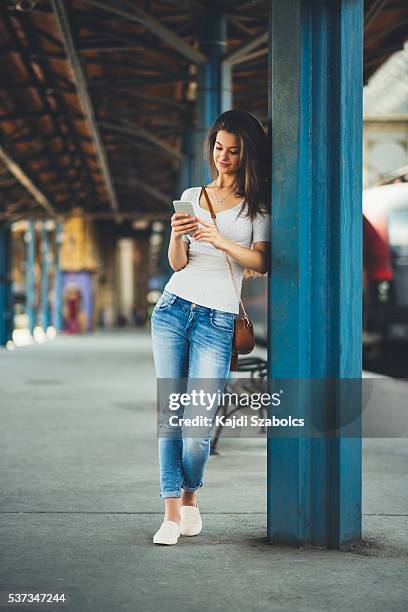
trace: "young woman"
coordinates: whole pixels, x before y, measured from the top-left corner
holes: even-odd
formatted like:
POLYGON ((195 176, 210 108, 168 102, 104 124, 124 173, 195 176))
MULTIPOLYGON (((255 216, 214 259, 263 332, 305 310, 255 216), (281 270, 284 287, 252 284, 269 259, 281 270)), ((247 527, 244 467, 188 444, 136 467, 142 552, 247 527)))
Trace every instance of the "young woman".
POLYGON ((176 544, 180 535, 192 536, 201 532, 202 523, 197 503, 197 491, 203 484, 203 477, 210 450, 211 423, 218 405, 206 406, 207 421, 197 432, 184 424, 196 413, 191 405, 168 408, 170 392, 193 389, 191 382, 199 380, 207 389, 222 390, 229 372, 234 324, 239 311, 239 303, 225 256, 229 257, 240 295, 245 268, 263 274, 268 270, 270 229, 269 154, 268 139, 260 122, 246 111, 230 110, 220 115, 210 129, 204 145, 213 180, 206 189, 216 216, 217 228, 213 223, 202 187, 188 188, 180 199, 193 203, 195 217, 190 217, 185 213, 175 213, 171 218, 172 231, 168 252, 170 265, 175 270, 153 311, 151 322, 153 351, 159 390, 165 405, 159 420, 159 451, 161 494, 165 505, 164 521, 152 541, 158 544, 176 544), (162 418, 167 409, 167 418, 162 418))

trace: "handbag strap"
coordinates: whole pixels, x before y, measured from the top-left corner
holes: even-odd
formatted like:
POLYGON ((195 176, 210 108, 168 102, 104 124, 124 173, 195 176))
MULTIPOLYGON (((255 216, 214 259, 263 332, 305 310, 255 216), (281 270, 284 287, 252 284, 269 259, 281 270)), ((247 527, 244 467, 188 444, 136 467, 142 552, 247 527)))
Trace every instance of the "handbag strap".
MULTIPOLYGON (((242 308, 244 314, 244 318, 245 318, 249 324, 250 320, 246 312, 244 305, 237 287, 235 276, 232 267, 231 263, 227 254, 223 251, 231 276, 236 295, 242 308)), ((218 230, 218 226, 216 220, 216 215, 207 192, 205 186, 202 186, 200 196, 203 192, 206 199, 210 214, 214 224, 218 230)))

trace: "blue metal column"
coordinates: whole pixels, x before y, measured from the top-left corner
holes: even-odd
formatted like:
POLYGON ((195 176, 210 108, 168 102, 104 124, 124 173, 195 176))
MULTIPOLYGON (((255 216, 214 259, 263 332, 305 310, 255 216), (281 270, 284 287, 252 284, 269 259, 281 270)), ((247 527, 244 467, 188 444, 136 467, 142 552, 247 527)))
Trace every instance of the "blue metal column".
POLYGON ((54 298, 53 321, 54 326, 57 331, 63 331, 63 301, 62 280, 61 261, 60 263, 63 232, 63 223, 59 222, 56 224, 55 237, 55 250, 54 271, 55 277, 54 284, 54 298))
POLYGON ((28 325, 31 336, 33 334, 36 323, 35 296, 35 240, 36 236, 35 231, 35 222, 32 220, 28 220, 28 229, 26 234, 27 250, 26 286, 26 310, 28 318, 28 325))
POLYGON ((233 108, 232 76, 233 65, 223 61, 221 64, 221 99, 220 112, 224 112, 233 108))
POLYGON ((4 346, 12 338, 13 322, 13 307, 12 284, 11 276, 12 254, 12 239, 10 222, 0 222, 0 346, 4 346))
POLYGON ((206 10, 203 16, 200 35, 201 49, 208 57, 208 61, 204 64, 197 66, 197 103, 196 123, 194 134, 194 149, 193 184, 197 186, 211 180, 203 155, 202 145, 209 128, 220 113, 229 110, 231 102, 231 67, 223 63, 222 59, 226 49, 226 22, 224 9, 221 2, 217 0, 212 0, 206 3, 206 10))
POLYGON ((41 324, 45 332, 50 324, 49 292, 49 235, 45 221, 42 226, 41 235, 41 254, 42 258, 41 273, 41 324))
MULTIPOLYGON (((306 419, 326 425, 343 422, 349 398, 344 397, 344 382, 348 379, 360 379, 362 371, 361 341, 362 273, 361 247, 362 243, 362 100, 363 0, 335 0, 325 3, 302 0, 271 0, 270 31, 270 107, 272 159, 272 267, 269 288, 269 374, 272 379, 339 381, 339 393, 314 404, 310 395, 299 393, 288 407, 306 419)), ((280 437, 273 435, 268 439, 267 490, 268 536, 272 542, 299 545, 310 542, 338 549, 361 539, 361 437, 342 437, 342 432, 332 437, 280 437)), ((354 432, 361 428, 361 419, 357 417, 354 432)))

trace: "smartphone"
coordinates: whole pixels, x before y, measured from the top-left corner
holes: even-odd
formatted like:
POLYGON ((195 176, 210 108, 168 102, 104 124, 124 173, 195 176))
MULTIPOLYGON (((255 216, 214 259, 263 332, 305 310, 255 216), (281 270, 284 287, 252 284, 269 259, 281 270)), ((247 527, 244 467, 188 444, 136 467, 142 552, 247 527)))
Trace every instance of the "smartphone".
MULTIPOLYGON (((173 201, 173 207, 174 205, 175 212, 183 212, 193 217, 195 216, 194 208, 192 202, 186 201, 173 201)), ((195 229, 193 232, 184 234, 182 235, 187 235, 193 238, 196 231, 195 229)))
POLYGON ((191 216, 195 216, 194 208, 192 202, 186 201, 179 201, 177 200, 172 202, 175 210, 175 212, 183 212, 187 213, 191 216))

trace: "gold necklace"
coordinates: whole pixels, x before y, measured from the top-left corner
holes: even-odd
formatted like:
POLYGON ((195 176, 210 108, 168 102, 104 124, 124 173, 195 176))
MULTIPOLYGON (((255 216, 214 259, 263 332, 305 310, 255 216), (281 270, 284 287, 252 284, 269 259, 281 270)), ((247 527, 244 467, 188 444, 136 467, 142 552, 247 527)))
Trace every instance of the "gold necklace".
POLYGON ((225 197, 220 200, 219 198, 218 200, 216 188, 214 185, 214 193, 217 206, 218 205, 222 204, 223 201, 232 193, 232 189, 230 189, 227 193, 225 197))

